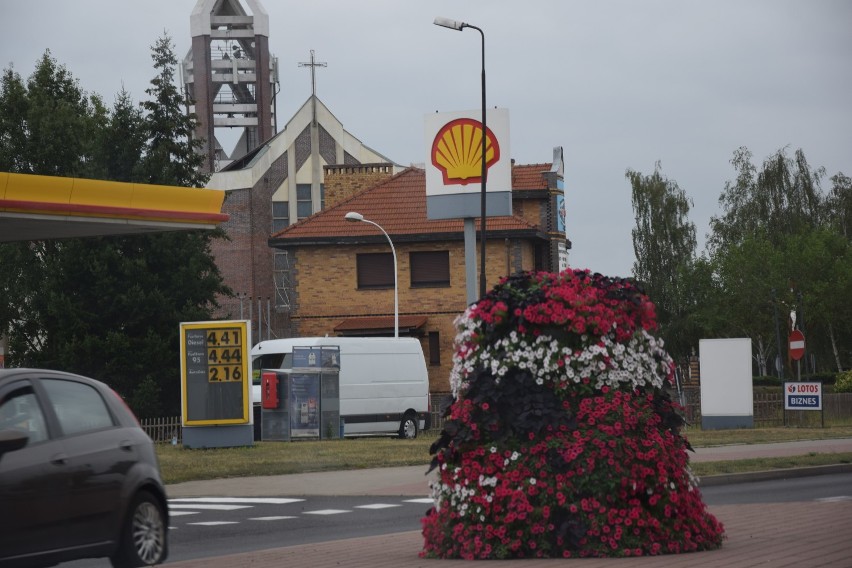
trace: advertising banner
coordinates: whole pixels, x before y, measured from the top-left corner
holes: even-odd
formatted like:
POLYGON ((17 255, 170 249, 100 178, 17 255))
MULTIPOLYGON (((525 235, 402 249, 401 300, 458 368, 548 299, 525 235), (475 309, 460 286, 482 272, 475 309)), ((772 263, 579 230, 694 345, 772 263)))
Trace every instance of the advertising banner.
POLYGON ((318 438, 320 434, 319 412, 320 394, 320 373, 292 373, 290 377, 290 438, 318 438))
POLYGON ((784 394, 785 410, 822 410, 822 383, 818 382, 786 382, 784 385, 784 394))

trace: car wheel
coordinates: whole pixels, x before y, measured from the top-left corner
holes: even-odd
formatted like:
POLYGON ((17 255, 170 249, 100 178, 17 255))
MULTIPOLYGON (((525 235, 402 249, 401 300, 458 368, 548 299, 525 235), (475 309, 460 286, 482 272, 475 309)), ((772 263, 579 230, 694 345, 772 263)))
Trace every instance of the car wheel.
POLYGON ((162 506, 158 500, 147 491, 141 491, 134 499, 124 522, 118 550, 111 559, 112 567, 117 568, 135 568, 159 564, 166 560, 168 551, 166 517, 162 506))
POLYGON ((403 439, 416 439, 418 432, 418 426, 416 416, 414 413, 407 413, 403 418, 400 425, 399 433, 399 437, 403 439))

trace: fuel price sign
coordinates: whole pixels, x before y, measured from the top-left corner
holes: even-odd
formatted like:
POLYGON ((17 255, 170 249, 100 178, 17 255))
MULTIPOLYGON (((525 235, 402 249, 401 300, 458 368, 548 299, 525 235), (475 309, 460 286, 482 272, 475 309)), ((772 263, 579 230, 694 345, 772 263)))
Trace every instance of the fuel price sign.
POLYGON ((247 321, 186 322, 181 324, 181 353, 183 420, 185 425, 242 424, 250 422, 250 374, 248 368, 250 339, 247 321))

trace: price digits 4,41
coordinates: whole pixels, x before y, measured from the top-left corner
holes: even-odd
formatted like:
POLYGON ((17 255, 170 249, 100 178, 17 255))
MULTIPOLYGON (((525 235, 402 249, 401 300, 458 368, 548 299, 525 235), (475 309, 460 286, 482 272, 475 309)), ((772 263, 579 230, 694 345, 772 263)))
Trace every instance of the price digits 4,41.
POLYGON ((240 331, 236 329, 225 329, 221 330, 212 330, 208 331, 206 340, 208 347, 219 346, 237 346, 241 345, 240 331))

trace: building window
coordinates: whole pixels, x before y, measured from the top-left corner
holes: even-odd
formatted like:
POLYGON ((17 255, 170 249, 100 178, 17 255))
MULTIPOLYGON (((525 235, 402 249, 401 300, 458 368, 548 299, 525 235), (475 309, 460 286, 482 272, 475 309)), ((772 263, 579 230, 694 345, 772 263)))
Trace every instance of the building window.
POLYGON ((359 289, 369 289, 390 288, 394 287, 393 255, 390 253, 367 253, 365 254, 358 254, 356 258, 357 266, 357 284, 359 289))
POLYGON ((310 216, 312 213, 311 184, 297 184, 296 188, 297 192, 297 218, 300 220, 310 216))
POLYGON ((272 232, 276 233, 289 226, 289 202, 272 201, 272 232))
POLYGON ((429 362, 430 366, 441 366, 440 347, 440 339, 439 332, 435 331, 436 332, 429 332, 428 336, 429 352, 429 362))
POLYGON ((426 252, 414 252, 410 253, 411 278, 411 287, 446 287, 450 286, 449 255, 449 251, 430 251, 426 252))

